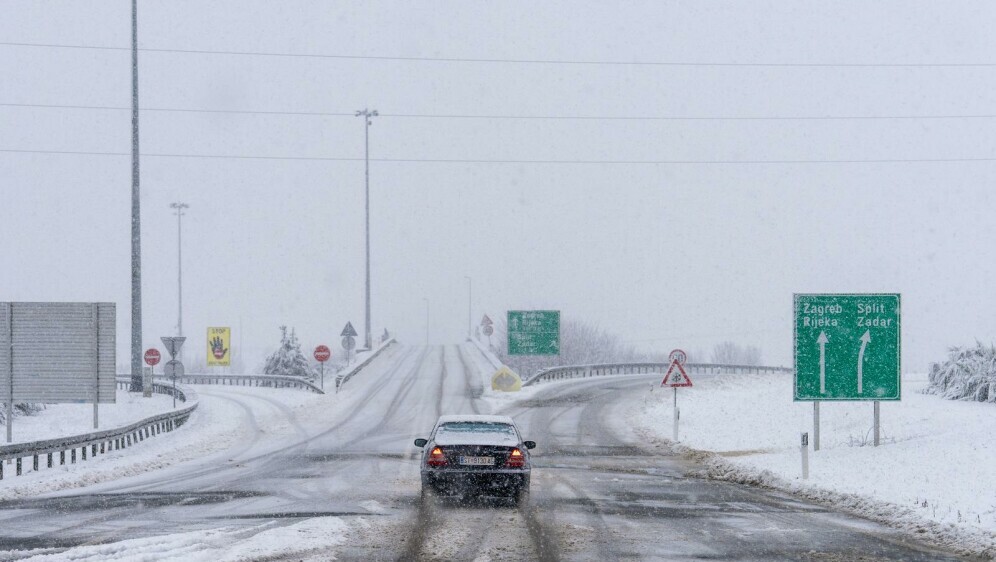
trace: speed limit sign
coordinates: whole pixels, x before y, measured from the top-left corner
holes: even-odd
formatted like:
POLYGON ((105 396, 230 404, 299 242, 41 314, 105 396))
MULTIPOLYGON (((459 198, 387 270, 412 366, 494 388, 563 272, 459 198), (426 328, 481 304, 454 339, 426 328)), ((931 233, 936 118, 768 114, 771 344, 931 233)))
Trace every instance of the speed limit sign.
POLYGON ((675 349, 670 352, 669 357, 670 362, 676 362, 681 365, 684 365, 687 359, 687 355, 684 350, 679 349, 675 349))

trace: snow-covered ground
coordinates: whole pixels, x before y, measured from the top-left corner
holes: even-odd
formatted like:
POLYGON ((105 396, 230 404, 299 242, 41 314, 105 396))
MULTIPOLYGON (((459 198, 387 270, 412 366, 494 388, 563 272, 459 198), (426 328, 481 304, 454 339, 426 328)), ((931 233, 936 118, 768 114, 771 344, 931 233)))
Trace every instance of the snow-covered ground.
MULTIPOLYGON (((902 401, 881 403, 881 446, 872 447, 873 407, 871 403, 824 403, 821 407, 821 451, 809 451, 810 479, 801 479, 800 433, 813 431, 813 408, 810 402, 793 402, 793 379, 786 375, 692 375, 696 387, 678 390, 680 445, 673 448, 705 460, 708 476, 784 489, 910 531, 913 535, 978 554, 996 555, 996 446, 991 439, 996 422, 996 407, 991 404, 952 401, 920 393, 927 383, 925 374, 903 379, 902 401)), ((645 395, 635 397, 627 422, 646 438, 665 447, 672 446, 673 391, 649 386, 645 395)))
MULTIPOLYGON (((99 428, 93 430, 93 404, 56 404, 48 405, 35 415, 15 417, 12 428, 13 434, 13 444, 82 434, 124 426, 152 416, 173 410, 173 399, 169 396, 154 394, 146 399, 139 393, 130 393, 124 390, 117 390, 115 404, 100 404, 98 408, 99 428)), ((189 405, 178 401, 176 408, 181 409, 189 405)))
MULTIPOLYGON (((335 395, 319 395, 302 390, 243 387, 214 387, 206 385, 194 388, 183 387, 188 396, 195 396, 200 403, 186 424, 175 431, 145 440, 129 448, 110 452, 85 461, 32 471, 29 463, 23 475, 7 477, 0 481, 0 500, 31 496, 124 478, 210 455, 226 449, 233 443, 253 438, 255 430, 245 422, 245 396, 276 397, 283 406, 302 407, 323 399, 334 400, 335 395), (235 388, 241 397, 234 399, 231 395, 235 388)), ((36 418, 20 417, 15 419, 15 434, 19 437, 33 435, 40 439, 92 431, 92 406, 60 405, 51 407, 36 418), (29 429, 29 420, 35 424, 29 429)), ((172 398, 158 395, 148 399, 119 390, 119 413, 113 415, 111 406, 101 406, 101 428, 118 427, 172 409, 172 398), (157 405, 156 411, 146 405, 150 400, 157 405)), ((276 430, 289 422, 279 408, 256 408, 256 424, 276 430)), ((178 409, 187 405, 182 402, 177 402, 178 409)))
POLYGON ((219 562, 278 559, 293 551, 300 560, 325 560, 334 559, 327 550, 344 542, 348 533, 347 524, 339 517, 315 517, 284 526, 272 521, 251 527, 224 527, 201 531, 163 535, 104 544, 78 547, 66 552, 60 552, 56 549, 37 549, 31 557, 23 558, 21 562, 88 561, 192 562, 219 562), (314 557, 306 557, 310 553, 314 557))

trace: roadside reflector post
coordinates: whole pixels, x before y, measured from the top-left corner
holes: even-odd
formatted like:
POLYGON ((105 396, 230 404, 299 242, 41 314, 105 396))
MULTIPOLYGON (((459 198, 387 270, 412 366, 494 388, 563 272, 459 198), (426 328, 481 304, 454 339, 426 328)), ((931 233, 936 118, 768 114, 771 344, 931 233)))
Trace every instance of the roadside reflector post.
POLYGON ((809 475, 809 468, 808 447, 809 435, 805 432, 801 434, 801 447, 800 445, 802 464, 802 479, 808 479, 809 475))
POLYGON ((874 430, 873 428, 874 444, 875 447, 879 446, 880 442, 880 401, 874 401, 873 404, 874 430))
POLYGON ((813 444, 814 452, 820 450, 820 401, 814 401, 814 427, 813 444))

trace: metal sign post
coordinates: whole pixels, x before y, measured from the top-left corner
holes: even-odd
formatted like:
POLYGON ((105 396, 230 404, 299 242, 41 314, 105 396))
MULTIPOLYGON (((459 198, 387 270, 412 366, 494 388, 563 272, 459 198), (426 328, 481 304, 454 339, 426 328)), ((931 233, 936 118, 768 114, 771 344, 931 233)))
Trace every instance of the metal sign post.
POLYGON ((677 387, 673 387, 673 441, 677 442, 679 433, 679 422, 680 416, 677 404, 677 387))
POLYGON ((684 369, 684 364, 688 356, 681 349, 677 349, 672 351, 670 355, 671 363, 661 383, 661 386, 670 386, 673 390, 673 441, 677 442, 679 435, 679 428, 680 412, 677 405, 677 387, 692 387, 693 383, 684 369))
POLYGON ((814 401, 814 440, 813 438, 814 446, 814 452, 820 450, 820 401, 814 401))
POLYGON ((161 340, 170 354, 171 358, 164 367, 164 374, 172 378, 173 392, 173 407, 176 408, 176 377, 184 375, 185 371, 183 364, 175 358, 186 339, 185 337, 161 337, 161 340))
POLYGON ((486 313, 481 320, 480 329, 480 333, 482 333, 488 337, 488 349, 491 350, 491 336, 494 331, 493 326, 493 322, 486 313))
POLYGON ((874 446, 879 446, 880 442, 880 401, 873 401, 873 423, 874 425, 873 436, 874 434, 873 441, 874 446))
POLYGON ((355 348, 355 336, 347 336, 342 337, 341 343, 342 349, 346 350, 347 356, 347 367, 350 362, 351 351, 355 348))
POLYGON ((331 356, 331 351, 326 345, 318 345, 314 350, 313 354, 315 359, 320 363, 321 371, 321 388, 324 389, 324 364, 331 356))
POLYGON ((349 365, 350 359, 350 351, 355 348, 355 338, 358 334, 352 325, 348 320, 340 335, 343 338, 341 344, 343 348, 347 351, 347 366, 349 365))
POLYGON ((167 362, 164 367, 164 374, 172 379, 173 393, 172 391, 173 399, 173 407, 176 408, 176 381, 177 377, 181 377, 186 373, 183 364, 179 361, 174 359, 167 362))
POLYGON ((150 348, 144 352, 144 360, 148 366, 148 378, 143 378, 143 396, 149 399, 152 395, 152 389, 154 370, 154 366, 160 362, 161 358, 160 352, 154 348, 150 348))

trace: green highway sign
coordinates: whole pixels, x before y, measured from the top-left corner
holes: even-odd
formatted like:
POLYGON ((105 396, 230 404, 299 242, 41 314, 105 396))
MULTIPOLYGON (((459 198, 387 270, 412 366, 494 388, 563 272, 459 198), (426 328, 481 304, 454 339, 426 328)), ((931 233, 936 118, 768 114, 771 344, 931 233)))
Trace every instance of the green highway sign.
POLYGON ((875 401, 900 400, 900 294, 795 294, 794 302, 795 401, 875 401))
POLYGON ((509 355, 560 355, 560 311, 531 310, 530 311, 508 311, 507 318, 508 351, 509 355))

